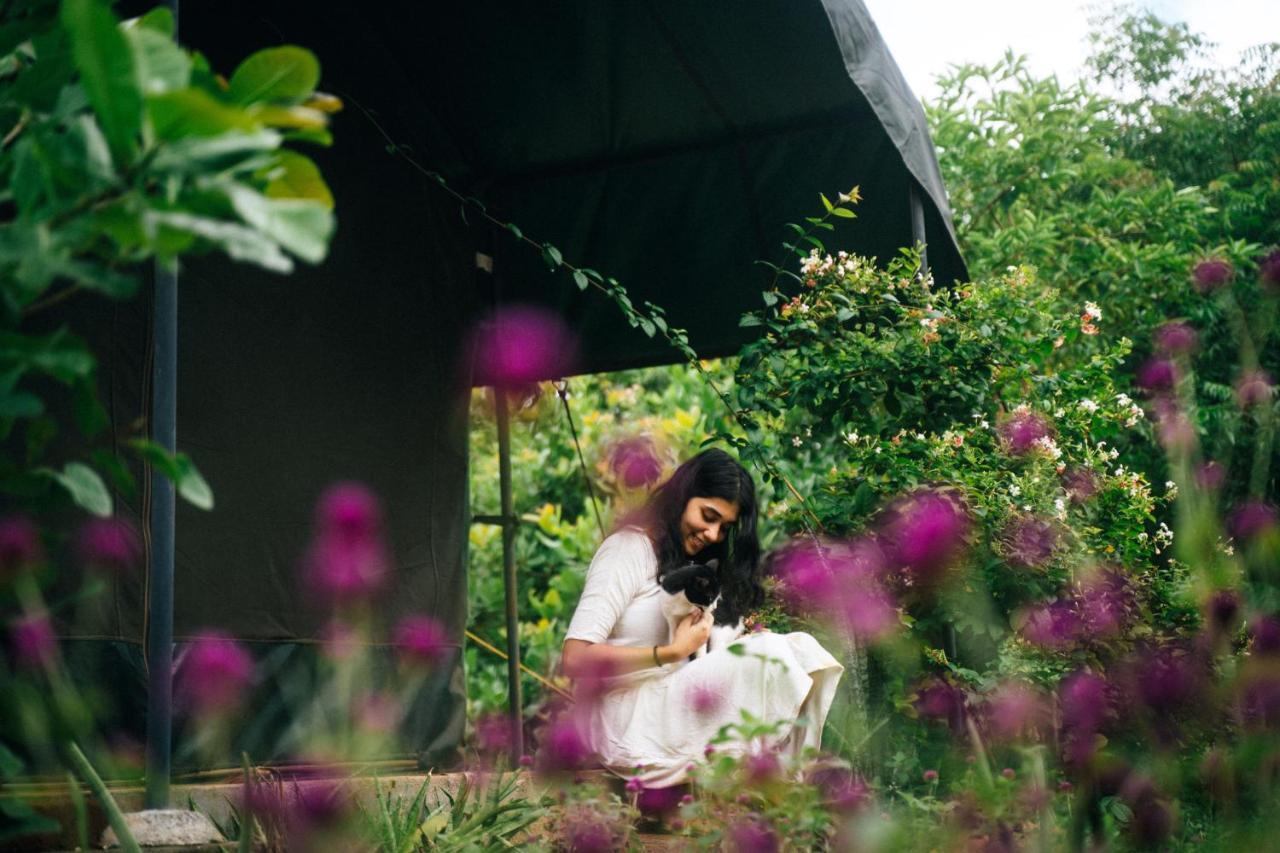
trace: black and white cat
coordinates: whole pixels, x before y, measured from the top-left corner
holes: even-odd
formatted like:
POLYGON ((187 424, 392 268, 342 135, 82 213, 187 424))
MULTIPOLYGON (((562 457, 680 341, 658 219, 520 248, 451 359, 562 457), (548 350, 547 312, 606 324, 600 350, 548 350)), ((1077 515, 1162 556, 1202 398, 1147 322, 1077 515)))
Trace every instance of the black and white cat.
MULTIPOLYGON (((673 641, 677 624, 696 609, 714 614, 720 599, 720 586, 716 559, 706 564, 691 562, 665 573, 659 583, 666 594, 662 598, 662 611, 668 623, 668 642, 673 641)), ((726 646, 743 633, 743 627, 740 619, 737 624, 714 624, 707 643, 694 652, 694 657, 700 657, 706 653, 726 646)))

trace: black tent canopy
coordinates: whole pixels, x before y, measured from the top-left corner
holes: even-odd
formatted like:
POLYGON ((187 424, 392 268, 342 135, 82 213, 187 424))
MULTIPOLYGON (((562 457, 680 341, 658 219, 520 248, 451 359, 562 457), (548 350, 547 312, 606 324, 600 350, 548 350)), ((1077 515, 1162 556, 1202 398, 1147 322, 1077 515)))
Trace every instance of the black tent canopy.
MULTIPOLYGON (((738 316, 758 305, 767 274, 755 259, 779 260, 786 225, 818 210, 818 196, 861 187, 860 216, 831 235, 828 247, 886 258, 912 241, 912 193, 918 201, 934 276, 944 282, 965 276, 925 119, 859 0, 759 0, 730 4, 681 0, 326 4, 281 0, 210 0, 181 6, 181 38, 225 70, 256 47, 293 42, 313 49, 325 67, 322 87, 348 102, 333 122, 334 146, 316 157, 335 195, 339 227, 327 262, 282 278, 207 258, 183 268, 178 320, 177 446, 192 454, 216 492, 218 507, 208 514, 180 505, 176 520, 175 637, 179 643, 208 627, 227 631, 276 661, 316 641, 325 618, 299 594, 295 578, 316 496, 331 481, 353 478, 381 494, 396 568, 384 614, 432 613, 460 645, 466 620, 467 462, 465 333, 494 301, 539 303, 559 312, 580 335, 584 373, 671 362, 676 352, 632 329, 607 300, 546 269, 539 256, 504 233, 460 216, 457 203, 387 147, 387 137, 410 148, 412 158, 576 263, 618 278, 636 299, 660 304, 703 356, 730 354, 745 340, 738 316), (493 257, 494 275, 476 273, 476 252, 493 257)), ((121 434, 149 405, 145 304, 111 323, 104 370, 121 434)), ((459 655, 424 691, 412 721, 414 741, 427 764, 442 760, 459 743, 464 707, 459 655)), ((98 635, 138 678, 146 592, 122 578, 102 610, 98 635)), ((249 745, 256 759, 276 758, 265 740, 249 745)))

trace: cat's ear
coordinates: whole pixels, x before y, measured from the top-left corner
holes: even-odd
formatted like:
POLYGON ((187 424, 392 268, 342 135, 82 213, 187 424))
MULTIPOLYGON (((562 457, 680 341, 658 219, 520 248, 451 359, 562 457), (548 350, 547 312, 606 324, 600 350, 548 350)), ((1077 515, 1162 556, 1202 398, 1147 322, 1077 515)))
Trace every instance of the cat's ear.
POLYGON ((719 558, 712 558, 707 561, 706 565, 710 568, 714 570, 718 570, 719 564, 719 558))

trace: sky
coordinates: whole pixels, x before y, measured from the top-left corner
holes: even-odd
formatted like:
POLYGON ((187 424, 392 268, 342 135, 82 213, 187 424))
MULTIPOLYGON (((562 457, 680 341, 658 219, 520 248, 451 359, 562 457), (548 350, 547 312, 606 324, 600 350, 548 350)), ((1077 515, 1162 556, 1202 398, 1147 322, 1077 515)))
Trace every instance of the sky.
MULTIPOLYGON (((938 91, 932 79, 952 64, 970 62, 993 64, 1009 47, 1027 56, 1031 70, 1039 74, 1057 73, 1064 80, 1076 79, 1088 53, 1087 37, 1089 8, 1111 8, 1111 2, 1082 3, 1077 0, 863 0, 916 96, 927 100, 938 91)), ((1234 65, 1242 51, 1264 40, 1280 40, 1280 0, 1152 0, 1138 5, 1157 13, 1163 20, 1186 22, 1193 31, 1219 44, 1213 56, 1220 65, 1234 65)))

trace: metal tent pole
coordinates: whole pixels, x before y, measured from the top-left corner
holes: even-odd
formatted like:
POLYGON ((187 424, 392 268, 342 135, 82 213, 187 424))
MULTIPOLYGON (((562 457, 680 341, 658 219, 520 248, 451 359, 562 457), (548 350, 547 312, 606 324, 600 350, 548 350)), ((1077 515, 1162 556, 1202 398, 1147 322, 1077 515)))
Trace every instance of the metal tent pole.
MULTIPOLYGON (((175 501, 174 484, 153 466, 151 476, 152 501, 149 522, 152 546, 149 570, 146 655, 148 695, 145 804, 148 809, 168 808, 171 761, 174 554, 175 540, 175 501)), ((156 264, 153 315, 154 340, 153 387, 151 439, 172 453, 176 446, 177 340, 177 269, 156 264)))
POLYGON ((513 767, 523 753, 522 706, 520 664, 519 629, 514 541, 517 522, 514 512, 511 474, 509 418, 506 391, 502 386, 496 384, 493 388, 498 440, 500 491, 500 508, 503 532, 503 556, 508 665, 508 691, 511 758, 513 767))
POLYGON ((929 267, 927 255, 927 246, 923 206, 918 187, 914 181, 910 181, 909 188, 910 213, 913 245, 919 247, 921 260, 920 275, 927 276, 929 272, 929 267))

